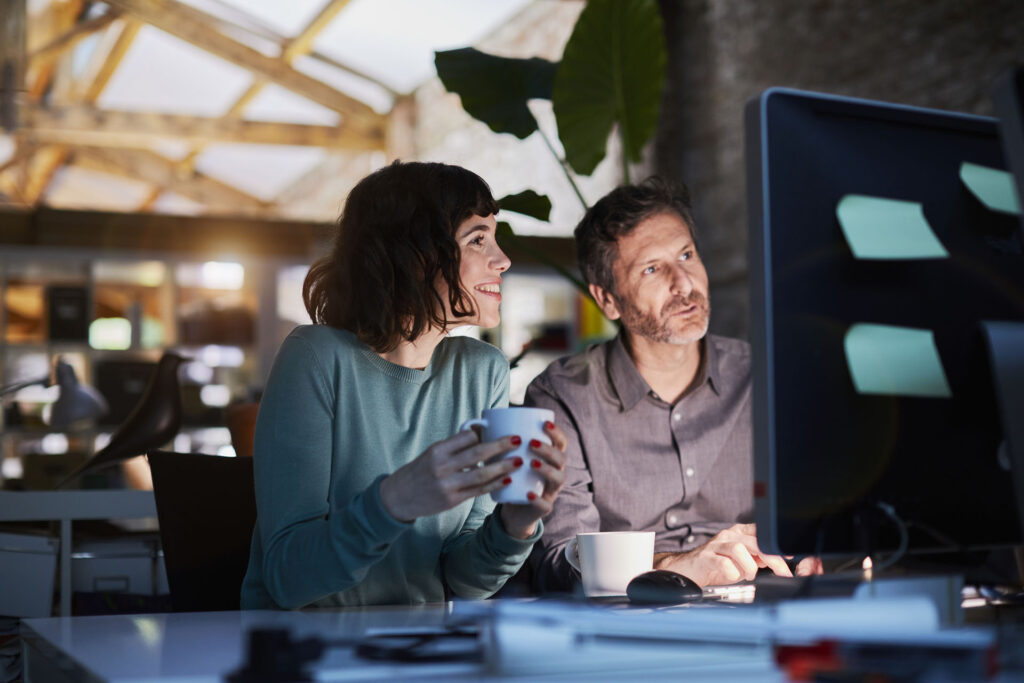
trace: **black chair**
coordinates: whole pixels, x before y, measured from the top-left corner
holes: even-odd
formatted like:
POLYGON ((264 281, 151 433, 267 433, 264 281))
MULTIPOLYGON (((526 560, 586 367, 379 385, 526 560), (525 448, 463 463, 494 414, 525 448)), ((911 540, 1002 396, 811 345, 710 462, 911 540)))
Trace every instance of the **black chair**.
POLYGON ((247 567, 252 533, 256 518, 252 457, 223 457, 200 454, 151 451, 148 456, 151 469, 162 545, 173 611, 180 612, 229 610, 239 609, 241 583, 247 567))

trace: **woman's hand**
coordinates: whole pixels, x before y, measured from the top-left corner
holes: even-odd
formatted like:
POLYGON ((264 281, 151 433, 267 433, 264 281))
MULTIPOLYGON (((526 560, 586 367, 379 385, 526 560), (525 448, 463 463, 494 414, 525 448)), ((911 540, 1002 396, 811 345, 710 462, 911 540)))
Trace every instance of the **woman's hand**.
POLYGON ((498 459, 488 464, 491 459, 512 450, 521 443, 518 436, 505 437, 497 441, 481 443, 475 430, 465 430, 432 445, 414 460, 396 471, 381 482, 380 495, 385 508, 396 520, 408 522, 423 516, 433 515, 452 508, 468 499, 487 494, 506 485, 509 473, 524 464, 521 458, 498 459))
MULTIPOLYGON (((526 505, 504 504, 500 505, 500 516, 506 531, 511 536, 523 539, 530 537, 535 531, 537 521, 552 511, 554 501, 565 483, 565 459, 564 452, 568 442, 564 432, 552 422, 546 422, 544 428, 552 441, 551 445, 535 440, 528 444, 534 456, 528 465, 541 475, 545 482, 544 492, 526 505)), ((530 496, 536 495, 531 492, 530 496)))

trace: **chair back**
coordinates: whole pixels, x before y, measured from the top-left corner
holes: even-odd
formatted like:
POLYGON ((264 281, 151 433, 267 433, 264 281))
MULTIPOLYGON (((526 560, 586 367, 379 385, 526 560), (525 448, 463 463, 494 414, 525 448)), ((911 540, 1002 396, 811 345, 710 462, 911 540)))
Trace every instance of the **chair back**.
POLYGON ((239 610, 241 584, 247 568, 252 534, 256 518, 252 458, 226 457, 202 454, 150 451, 148 456, 153 478, 154 494, 172 606, 175 612, 239 610))

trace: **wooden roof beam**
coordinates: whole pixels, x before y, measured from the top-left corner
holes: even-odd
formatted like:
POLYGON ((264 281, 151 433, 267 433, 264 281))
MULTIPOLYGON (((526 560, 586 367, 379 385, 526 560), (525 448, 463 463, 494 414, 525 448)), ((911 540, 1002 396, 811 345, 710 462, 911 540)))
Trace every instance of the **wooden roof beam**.
POLYGON ((36 67, 43 62, 53 60, 76 45, 82 40, 99 31, 103 30, 115 21, 121 14, 120 10, 112 8, 102 15, 77 24, 64 33, 29 55, 30 68, 36 67))
POLYGON ((252 72, 258 76, 288 89, 347 117, 350 124, 368 133, 384 126, 383 117, 366 104, 339 91, 332 87, 293 68, 283 59, 270 57, 211 28, 216 23, 216 18, 174 0, 107 0, 108 4, 115 6, 160 29, 252 72))
POLYGON ((86 146, 74 146, 74 165, 89 169, 151 183, 211 208, 242 213, 259 213, 266 210, 268 203, 228 184, 198 172, 182 174, 175 162, 154 152, 145 150, 112 150, 86 146))
POLYGON ((385 149, 384 130, 369 135, 364 131, 353 132, 349 125, 326 126, 178 115, 105 110, 85 105, 43 108, 29 105, 19 111, 20 133, 27 139, 42 143, 79 144, 120 148, 150 148, 154 137, 186 140, 197 145, 219 142, 287 145, 370 151, 385 149))

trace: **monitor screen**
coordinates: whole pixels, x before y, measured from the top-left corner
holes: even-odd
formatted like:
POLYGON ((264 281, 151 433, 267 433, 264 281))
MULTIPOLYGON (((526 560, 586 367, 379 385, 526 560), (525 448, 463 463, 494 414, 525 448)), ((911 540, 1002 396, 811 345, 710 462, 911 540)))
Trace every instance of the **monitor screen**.
POLYGON ((901 548, 924 552, 1020 544, 1021 533, 981 321, 1024 322, 1024 260, 1017 218, 1005 201, 1006 170, 995 119, 774 88, 747 104, 746 127, 754 392, 755 515, 761 547, 785 554, 856 554, 901 548))

